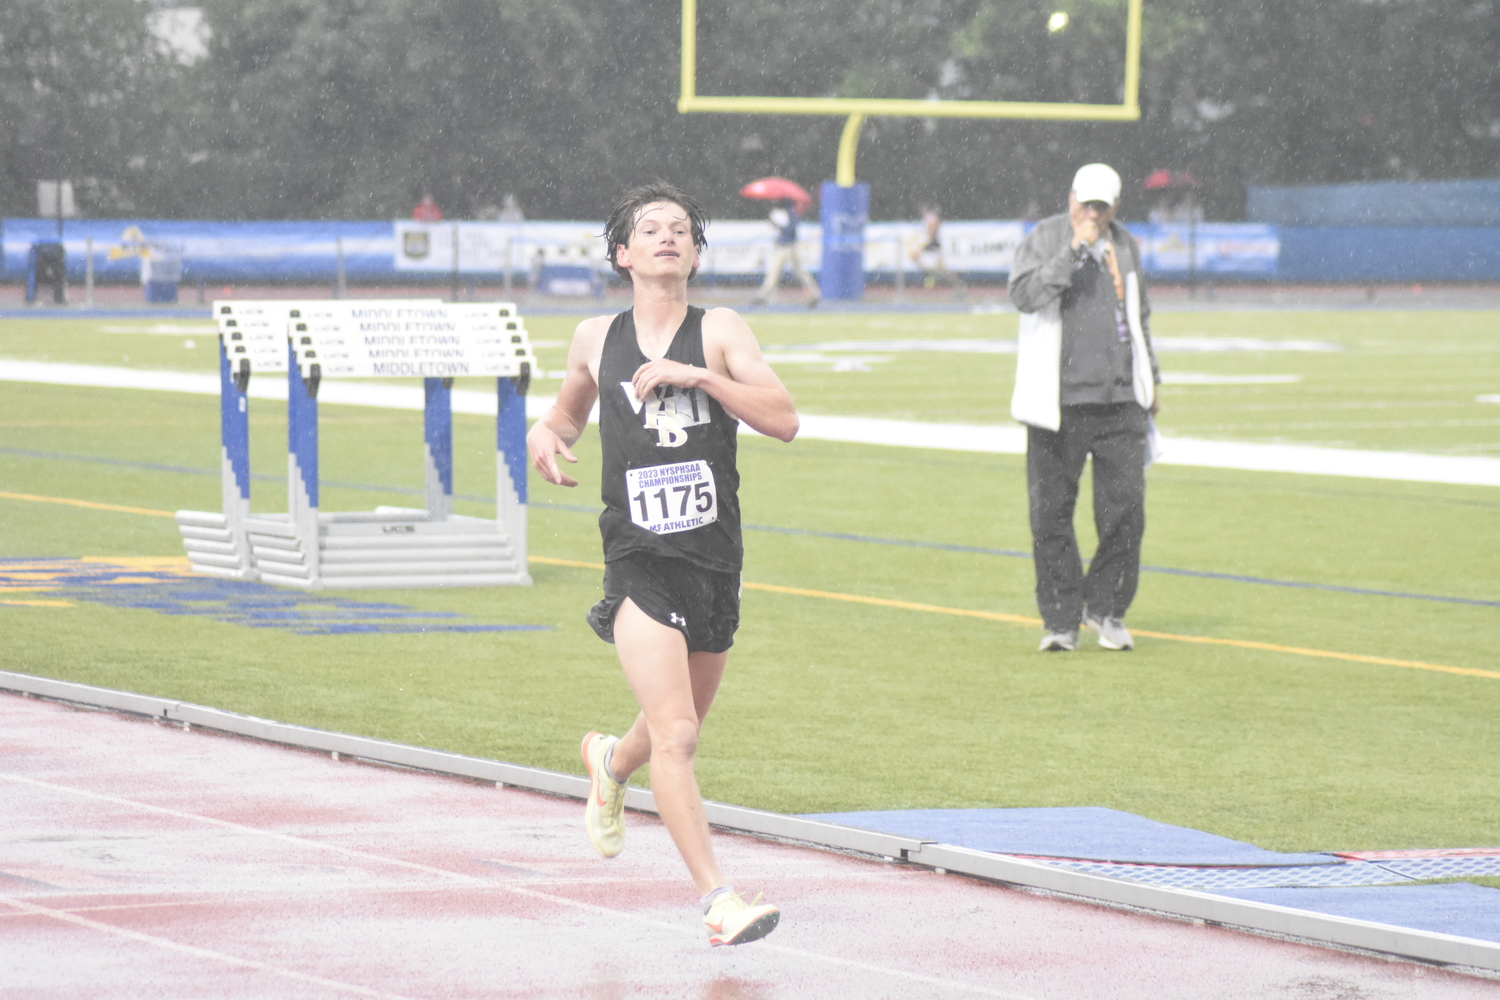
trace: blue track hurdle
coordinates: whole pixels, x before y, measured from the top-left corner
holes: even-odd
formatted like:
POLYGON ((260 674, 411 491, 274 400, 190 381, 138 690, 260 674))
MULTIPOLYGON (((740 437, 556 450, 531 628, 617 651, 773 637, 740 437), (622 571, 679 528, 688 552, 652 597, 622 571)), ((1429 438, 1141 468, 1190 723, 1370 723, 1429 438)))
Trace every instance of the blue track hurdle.
POLYGON ((426 300, 332 301, 314 302, 221 302, 213 307, 220 329, 223 512, 178 511, 176 520, 196 572, 311 589, 530 584, 526 563, 525 394, 536 363, 523 322, 511 303, 450 305, 426 300), (325 512, 320 509, 318 419, 318 390, 327 377, 412 377, 424 377, 424 508, 381 507, 369 512, 325 512), (497 515, 492 520, 453 513, 452 378, 471 374, 496 377, 497 515), (287 387, 288 513, 252 514, 250 506, 248 387, 253 374, 285 374, 287 387))

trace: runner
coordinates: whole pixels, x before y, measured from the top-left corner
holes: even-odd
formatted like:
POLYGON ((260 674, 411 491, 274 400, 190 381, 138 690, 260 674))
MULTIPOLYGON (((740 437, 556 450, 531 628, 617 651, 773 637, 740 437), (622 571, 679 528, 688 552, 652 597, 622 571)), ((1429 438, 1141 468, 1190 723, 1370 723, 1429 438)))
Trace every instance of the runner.
POLYGON ((642 711, 623 738, 587 733, 581 750, 592 781, 584 822, 591 841, 604 857, 616 856, 624 845, 624 786, 634 771, 649 761, 656 807, 698 887, 711 945, 739 944, 765 937, 781 917, 775 906, 746 901, 729 886, 717 867, 692 762, 702 722, 715 696, 738 622, 742 548, 735 458, 738 421, 763 434, 790 442, 799 428, 792 399, 763 358, 754 335, 734 310, 689 307, 686 288, 697 269, 708 216, 694 200, 670 185, 658 183, 631 191, 612 213, 605 232, 611 266, 634 286, 634 307, 616 316, 593 317, 577 326, 557 401, 527 435, 533 465, 550 484, 577 485, 558 465, 557 456, 576 463, 570 447, 580 438, 595 400, 599 400, 605 510, 600 519, 605 558, 604 598, 588 612, 588 622, 605 641, 612 642, 642 711))

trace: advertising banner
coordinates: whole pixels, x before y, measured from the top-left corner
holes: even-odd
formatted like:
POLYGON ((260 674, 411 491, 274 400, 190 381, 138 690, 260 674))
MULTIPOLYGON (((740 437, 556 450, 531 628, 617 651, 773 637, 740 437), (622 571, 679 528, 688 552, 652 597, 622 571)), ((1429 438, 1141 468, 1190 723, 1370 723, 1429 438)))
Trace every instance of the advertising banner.
POLYGON ((542 266, 571 265, 605 269, 603 223, 561 223, 447 222, 427 223, 399 220, 394 223, 394 270, 401 272, 480 274, 529 273, 542 266))
MULTIPOLYGON (((228 222, 201 220, 79 219, 64 221, 61 241, 65 246, 69 282, 83 281, 91 240, 94 276, 100 282, 141 281, 143 260, 158 257, 181 260, 180 280, 185 283, 316 282, 333 281, 341 251, 347 276, 358 281, 392 276, 391 222, 228 222)), ((59 240, 55 219, 6 219, 2 222, 3 276, 11 280, 25 271, 27 251, 33 243, 59 240)))
MULTIPOLYGON (((568 274, 581 295, 613 277, 606 260, 601 221, 578 221, 421 223, 408 220, 376 222, 228 222, 180 220, 67 220, 62 226, 69 281, 82 282, 90 240, 96 281, 139 281, 160 263, 181 266, 180 280, 187 284, 332 283, 341 269, 349 282, 441 280, 455 273, 495 281, 507 272, 535 287, 544 275, 568 274)), ((938 258, 946 269, 976 278, 1003 279, 1030 223, 1006 220, 955 220, 942 224, 938 249, 928 249, 920 222, 871 222, 865 226, 863 260, 865 271, 889 276, 899 265, 909 277, 931 268, 938 258)), ((1130 223, 1129 228, 1141 242, 1147 276, 1183 276, 1189 271, 1247 278, 1276 278, 1283 236, 1275 225, 1248 223, 1200 223, 1197 227, 1130 223)), ((765 272, 776 232, 765 219, 715 221, 710 225, 700 273, 703 279, 757 280, 765 272)), ((4 219, 0 233, 5 280, 22 280, 31 245, 58 240, 56 219, 4 219)), ((822 229, 815 220, 799 223, 798 248, 802 264, 815 273, 822 268, 822 229)))
POLYGON ((866 231, 865 266, 867 271, 893 273, 898 266, 906 273, 919 273, 940 255, 944 265, 951 271, 976 274, 1009 272, 1016 248, 1027 231, 1022 222, 954 221, 944 223, 940 229, 938 250, 928 250, 924 226, 919 223, 888 222, 870 224, 866 231))
POLYGON ((1143 266, 1148 275, 1184 274, 1190 271, 1211 275, 1232 275, 1240 277, 1272 277, 1275 273, 1280 251, 1280 241, 1275 227, 1271 225, 1231 223, 1198 223, 1195 227, 1188 224, 1132 224, 1127 227, 1140 243, 1143 257, 1143 266))

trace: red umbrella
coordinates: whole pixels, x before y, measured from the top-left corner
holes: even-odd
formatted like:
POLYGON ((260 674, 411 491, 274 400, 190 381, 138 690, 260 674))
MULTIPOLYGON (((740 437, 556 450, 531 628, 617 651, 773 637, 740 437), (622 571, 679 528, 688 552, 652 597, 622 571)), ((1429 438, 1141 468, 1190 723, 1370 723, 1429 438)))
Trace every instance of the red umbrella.
POLYGON ((812 204, 813 198, 809 192, 793 181, 781 177, 773 176, 753 181, 740 190, 741 197, 753 199, 774 201, 789 200, 794 201, 799 216, 812 204))
POLYGON ((1198 182, 1189 172, 1176 173, 1163 169, 1158 169, 1147 176, 1143 185, 1146 190, 1171 190, 1196 188, 1198 182))

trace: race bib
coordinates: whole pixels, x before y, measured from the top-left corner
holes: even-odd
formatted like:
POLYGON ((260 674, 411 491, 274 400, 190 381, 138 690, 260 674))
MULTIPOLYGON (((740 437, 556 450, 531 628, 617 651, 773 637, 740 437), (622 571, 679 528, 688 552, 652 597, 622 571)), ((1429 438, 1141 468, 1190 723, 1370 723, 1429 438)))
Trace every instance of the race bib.
POLYGON ((633 523, 654 533, 667 534, 689 530, 715 522, 717 518, 717 498, 713 473, 707 461, 697 460, 690 462, 631 469, 625 472, 627 502, 633 523))

